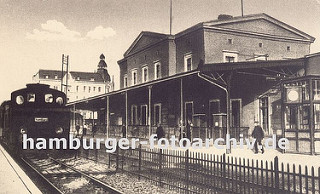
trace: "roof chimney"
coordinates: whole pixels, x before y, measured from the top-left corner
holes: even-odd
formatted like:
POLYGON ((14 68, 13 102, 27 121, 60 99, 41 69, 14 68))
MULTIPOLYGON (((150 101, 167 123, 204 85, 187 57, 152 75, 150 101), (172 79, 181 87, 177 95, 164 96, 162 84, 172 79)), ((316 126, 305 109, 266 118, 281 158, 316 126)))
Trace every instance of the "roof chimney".
POLYGON ((233 16, 231 15, 225 14, 221 14, 218 16, 218 20, 228 20, 233 19, 233 16))

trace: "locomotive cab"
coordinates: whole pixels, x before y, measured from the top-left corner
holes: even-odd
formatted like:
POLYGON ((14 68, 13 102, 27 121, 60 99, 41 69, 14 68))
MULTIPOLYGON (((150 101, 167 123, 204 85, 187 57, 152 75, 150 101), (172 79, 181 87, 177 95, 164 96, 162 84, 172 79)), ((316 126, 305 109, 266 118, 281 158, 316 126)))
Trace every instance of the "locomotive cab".
POLYGON ((10 123, 10 132, 6 136, 10 137, 11 144, 21 146, 22 135, 26 134, 28 138, 68 138, 70 129, 70 110, 65 106, 66 102, 66 96, 63 92, 50 88, 49 85, 41 84, 27 84, 27 87, 13 92, 11 93, 10 110, 10 115, 7 119, 10 123))

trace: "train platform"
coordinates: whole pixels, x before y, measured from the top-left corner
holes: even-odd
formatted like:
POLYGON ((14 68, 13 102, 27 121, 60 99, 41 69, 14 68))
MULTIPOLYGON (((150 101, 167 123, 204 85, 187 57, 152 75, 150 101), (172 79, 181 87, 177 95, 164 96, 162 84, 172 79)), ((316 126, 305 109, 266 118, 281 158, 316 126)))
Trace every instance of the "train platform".
POLYGON ((0 193, 9 194, 25 194, 30 193, 35 194, 42 193, 32 181, 20 167, 1 145, 0 146, 0 193))
MULTIPOLYGON (((305 166, 312 166, 318 169, 320 166, 320 155, 299 154, 289 153, 283 153, 278 150, 272 149, 265 149, 265 153, 263 155, 260 151, 259 154, 255 154, 254 151, 255 150, 247 149, 246 146, 242 149, 238 147, 231 149, 231 153, 226 154, 232 157, 249 159, 267 161, 271 162, 274 161, 275 157, 278 157, 279 161, 285 164, 295 164, 296 166, 300 165, 304 167, 305 166)), ((225 145, 221 145, 222 149, 218 149, 211 144, 209 148, 196 149, 190 148, 189 151, 207 154, 213 154, 219 156, 225 154, 227 150, 225 145)), ((99 133, 94 136, 94 138, 108 138, 103 134, 99 133)), ((89 134, 84 137, 87 138, 92 138, 92 134, 89 134)), ((178 148, 174 150, 186 150, 182 148, 178 148)), ((148 148, 148 145, 144 145, 145 148, 148 148)), ((156 144, 155 147, 159 147, 156 144)), ((172 149, 170 146, 168 149, 172 149)))

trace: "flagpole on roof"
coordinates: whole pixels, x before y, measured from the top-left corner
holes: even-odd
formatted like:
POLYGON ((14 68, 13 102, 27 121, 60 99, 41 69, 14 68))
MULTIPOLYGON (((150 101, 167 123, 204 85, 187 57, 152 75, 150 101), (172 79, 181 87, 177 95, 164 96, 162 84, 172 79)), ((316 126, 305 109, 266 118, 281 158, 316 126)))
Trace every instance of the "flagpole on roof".
POLYGON ((170 35, 172 35, 172 0, 170 0, 170 35))
POLYGON ((244 15, 244 11, 243 4, 243 0, 241 0, 241 12, 242 18, 244 15))

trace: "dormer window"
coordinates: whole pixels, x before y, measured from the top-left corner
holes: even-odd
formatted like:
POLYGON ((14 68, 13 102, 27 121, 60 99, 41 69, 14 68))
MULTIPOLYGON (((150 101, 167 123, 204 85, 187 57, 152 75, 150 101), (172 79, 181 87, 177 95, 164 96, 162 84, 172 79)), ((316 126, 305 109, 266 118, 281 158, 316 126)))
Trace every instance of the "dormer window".
POLYGON ((291 49, 291 47, 289 46, 287 46, 287 51, 290 51, 291 49))
POLYGON ((79 75, 78 77, 75 79, 79 81, 80 79, 79 75))
POLYGON ((49 75, 44 75, 45 79, 49 79, 49 75))
POLYGON ((95 79, 93 78, 91 78, 90 81, 95 81, 95 79))
POLYGON ((54 78, 57 79, 58 79, 58 75, 55 75, 54 78))
POLYGON ((259 47, 262 48, 263 44, 264 43, 259 43, 259 47))

